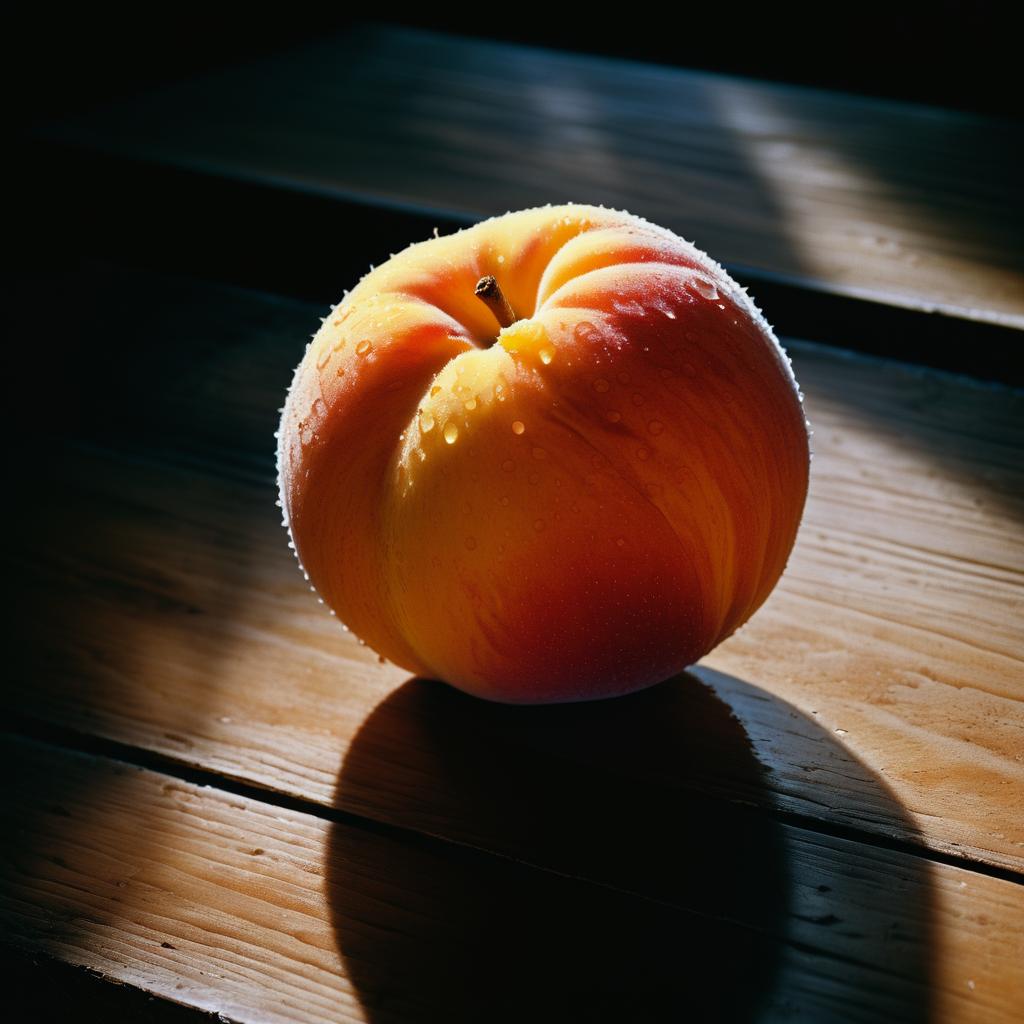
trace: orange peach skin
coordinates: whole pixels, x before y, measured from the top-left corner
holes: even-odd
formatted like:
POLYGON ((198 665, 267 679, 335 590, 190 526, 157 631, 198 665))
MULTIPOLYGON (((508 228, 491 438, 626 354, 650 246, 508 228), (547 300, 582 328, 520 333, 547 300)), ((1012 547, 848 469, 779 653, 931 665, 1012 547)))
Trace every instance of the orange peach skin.
POLYGON ((512 213, 410 247, 364 277, 316 333, 295 375, 282 416, 278 453, 281 500, 296 550, 312 584, 337 616, 381 655, 414 673, 439 678, 480 697, 506 702, 554 702, 610 697, 652 685, 695 661, 736 630, 764 601, 785 568, 805 503, 809 465, 808 433, 796 381, 768 323, 718 264, 672 233, 624 212, 570 204, 512 213), (487 274, 494 275, 520 320, 503 331, 473 288, 487 274))

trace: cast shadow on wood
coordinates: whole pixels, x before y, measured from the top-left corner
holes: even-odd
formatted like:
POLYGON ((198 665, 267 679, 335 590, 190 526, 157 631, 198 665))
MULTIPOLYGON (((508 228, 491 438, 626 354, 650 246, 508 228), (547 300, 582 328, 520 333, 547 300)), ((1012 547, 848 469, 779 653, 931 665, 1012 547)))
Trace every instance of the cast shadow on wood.
MULTIPOLYGON (((339 777, 336 801, 348 811, 386 807, 392 830, 387 857, 365 858, 348 824, 334 827, 328 861, 328 888, 334 929, 349 974, 369 1020, 743 1021, 813 1008, 811 1018, 821 1019, 835 972, 864 976, 860 1009, 912 1021, 927 1020, 929 913, 925 861, 909 857, 923 877, 900 880, 884 903, 886 920, 858 905, 856 921, 844 921, 854 900, 842 888, 848 872, 857 877, 856 852, 843 864, 844 841, 829 838, 823 850, 773 812, 772 784, 732 707, 698 677, 687 673, 639 695, 591 704, 530 708, 487 704, 434 682, 411 680, 380 703, 354 740, 339 777), (886 936, 884 978, 850 960, 860 940, 876 946, 886 936), (819 979, 807 1005, 793 1005, 807 977, 819 979), (815 856, 841 861, 816 865, 815 856), (893 922, 903 931, 891 943, 893 922)), ((780 743, 796 711, 766 693, 778 720, 780 743)), ((832 747, 836 738, 806 719, 797 730, 832 747)), ((858 764, 858 775, 873 782, 875 800, 891 800, 883 783, 858 764)), ((723 675, 732 694, 749 685, 723 675)))

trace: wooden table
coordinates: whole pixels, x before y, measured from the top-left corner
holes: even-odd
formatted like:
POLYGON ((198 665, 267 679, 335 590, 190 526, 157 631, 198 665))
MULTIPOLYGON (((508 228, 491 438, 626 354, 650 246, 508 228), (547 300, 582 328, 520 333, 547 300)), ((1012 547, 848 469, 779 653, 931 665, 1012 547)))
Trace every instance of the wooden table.
POLYGON ((211 1012, 233 1021, 606 1020, 1007 1021, 1024 1015, 1023 397, 1009 385, 1024 324, 1024 231, 1015 165, 1001 156, 1021 144, 1020 126, 963 115, 697 74, 374 27, 39 130, 22 163, 23 218, 6 279, 16 386, 11 498, 17 522, 4 555, 9 592, 0 913, 8 976, 32 992, 37 1014, 72 1006, 114 1019, 186 1020, 211 1012), (810 502, 793 559, 777 591, 749 625, 690 671, 636 697, 592 705, 532 709, 488 705, 380 663, 321 610, 296 570, 274 504, 273 429, 291 370, 328 304, 387 252, 480 215, 565 197, 626 207, 677 229, 731 264, 785 334, 816 433, 810 502))

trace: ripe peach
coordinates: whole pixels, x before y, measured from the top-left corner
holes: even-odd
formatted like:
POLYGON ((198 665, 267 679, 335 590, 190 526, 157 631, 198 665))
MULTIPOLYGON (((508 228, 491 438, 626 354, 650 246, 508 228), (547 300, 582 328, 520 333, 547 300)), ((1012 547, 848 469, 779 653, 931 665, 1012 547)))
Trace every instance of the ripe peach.
POLYGON ((712 259, 670 232, 625 212, 569 204, 511 213, 410 247, 367 275, 322 324, 297 369, 282 417, 278 451, 281 498, 296 551, 314 587, 342 621, 382 655, 413 672, 442 679, 480 697, 509 702, 569 701, 618 695, 656 683, 695 661, 739 627, 764 602, 783 570, 797 533, 808 484, 808 435, 795 378, 773 332, 741 288, 712 259))

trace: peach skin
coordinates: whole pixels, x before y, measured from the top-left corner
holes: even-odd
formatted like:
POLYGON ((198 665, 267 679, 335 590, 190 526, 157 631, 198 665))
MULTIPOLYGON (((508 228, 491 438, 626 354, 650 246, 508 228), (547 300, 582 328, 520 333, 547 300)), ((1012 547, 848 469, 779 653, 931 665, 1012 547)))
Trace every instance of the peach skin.
POLYGON ((672 233, 626 212, 570 204, 516 212, 411 246, 365 276, 325 320, 296 371, 277 436, 281 503, 297 554, 315 590, 344 623, 381 655, 407 669, 494 701, 539 703, 611 697, 649 686, 693 663, 743 624, 770 595, 792 549, 805 502, 810 458, 807 426, 789 362, 760 311, 716 262, 672 233))

